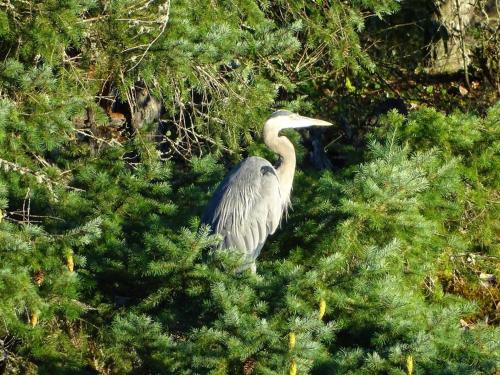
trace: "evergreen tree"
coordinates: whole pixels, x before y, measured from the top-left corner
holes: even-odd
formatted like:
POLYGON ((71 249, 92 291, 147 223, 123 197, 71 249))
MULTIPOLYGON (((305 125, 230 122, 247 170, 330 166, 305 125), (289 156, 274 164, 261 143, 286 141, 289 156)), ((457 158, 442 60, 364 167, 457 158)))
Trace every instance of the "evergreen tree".
MULTIPOLYGON (((335 172, 298 171, 294 190, 294 213, 264 248, 259 275, 234 273, 240 261, 233 253, 221 251, 211 260, 204 253, 219 240, 199 225, 199 216, 230 163, 249 153, 274 158, 257 140, 262 121, 275 106, 303 112, 328 111, 337 105, 325 91, 334 88, 358 95, 365 75, 375 69, 360 40, 366 16, 391 14, 399 7, 396 1, 305 2, 227 1, 12 1, 0 4, 0 339, 0 373, 180 373, 244 374, 307 373, 493 373, 499 367, 498 268, 498 105, 492 107, 484 118, 458 113, 447 115, 426 107, 411 114, 407 121, 393 113, 370 132, 369 150, 356 157, 363 162, 337 166, 335 172), (161 137, 150 137, 157 124, 138 124, 131 120, 139 109, 140 84, 163 106, 161 137), (127 122, 119 129, 112 123, 118 112, 127 122)), ((306 153, 296 132, 289 133, 303 162, 306 153)))

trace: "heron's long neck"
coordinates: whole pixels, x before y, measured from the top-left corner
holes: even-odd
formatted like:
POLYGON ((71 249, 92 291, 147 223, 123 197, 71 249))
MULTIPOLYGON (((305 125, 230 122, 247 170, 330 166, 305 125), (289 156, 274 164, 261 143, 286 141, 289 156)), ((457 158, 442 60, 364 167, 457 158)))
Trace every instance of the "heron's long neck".
POLYGON ((276 169, 280 182, 282 193, 286 202, 288 202, 292 186, 296 163, 295 149, 289 139, 284 136, 277 135, 282 128, 278 126, 273 126, 273 124, 266 124, 264 128, 264 142, 270 149, 281 156, 282 161, 280 166, 276 169))

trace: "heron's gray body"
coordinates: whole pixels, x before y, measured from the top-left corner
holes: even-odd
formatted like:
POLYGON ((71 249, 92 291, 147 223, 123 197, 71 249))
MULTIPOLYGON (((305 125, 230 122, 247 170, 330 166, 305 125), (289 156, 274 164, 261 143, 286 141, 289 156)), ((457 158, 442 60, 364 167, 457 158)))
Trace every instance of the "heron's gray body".
POLYGON ((269 117, 264 126, 263 136, 265 144, 273 151, 280 155, 282 164, 276 169, 265 159, 258 157, 252 157, 248 158, 235 167, 225 178, 216 190, 202 218, 202 223, 209 225, 213 233, 219 234, 223 239, 218 248, 225 249, 237 249, 244 252, 245 259, 240 271, 249 267, 256 273, 256 260, 268 236, 274 233, 279 225, 283 214, 287 210, 293 179, 296 164, 295 151, 292 143, 285 136, 278 136, 281 130, 287 128, 299 128, 311 126, 329 126, 331 123, 302 116, 286 111, 277 111, 269 117))
POLYGON ((219 234, 222 238, 219 248, 224 249, 233 248, 245 251, 245 261, 243 267, 253 266, 268 236, 274 233, 279 225, 283 214, 286 210, 289 203, 289 193, 281 191, 279 178, 275 169, 269 161, 259 157, 250 157, 235 166, 220 184, 212 197, 202 218, 202 223, 210 225, 213 232, 219 234))

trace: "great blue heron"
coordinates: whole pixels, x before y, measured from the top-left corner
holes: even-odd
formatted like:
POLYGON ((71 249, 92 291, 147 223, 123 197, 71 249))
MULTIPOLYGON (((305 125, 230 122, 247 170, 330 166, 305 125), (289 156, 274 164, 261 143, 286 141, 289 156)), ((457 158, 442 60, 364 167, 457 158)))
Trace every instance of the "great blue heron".
POLYGON ((274 233, 290 203, 290 196, 296 163, 295 150, 292 143, 284 136, 279 136, 280 130, 288 128, 300 128, 312 126, 328 126, 333 124, 325 121, 306 117, 284 110, 280 110, 273 113, 265 123, 263 133, 264 142, 271 150, 280 155, 281 159, 280 165, 276 168, 268 161, 260 157, 249 157, 233 168, 219 185, 209 203, 202 217, 202 223, 210 226, 213 233, 219 234, 222 238, 219 249, 238 249, 244 252, 245 259, 240 271, 250 267, 254 274, 256 270, 256 260, 268 236, 274 233))

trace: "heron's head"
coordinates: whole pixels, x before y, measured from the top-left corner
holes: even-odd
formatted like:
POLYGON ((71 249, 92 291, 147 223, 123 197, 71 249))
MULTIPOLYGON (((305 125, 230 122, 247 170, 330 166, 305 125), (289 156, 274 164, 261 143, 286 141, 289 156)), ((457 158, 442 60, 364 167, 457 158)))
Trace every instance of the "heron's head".
POLYGON ((331 126, 332 123, 325 121, 304 116, 285 110, 278 110, 272 114, 266 122, 265 127, 273 128, 278 130, 290 128, 301 128, 315 126, 331 126))

